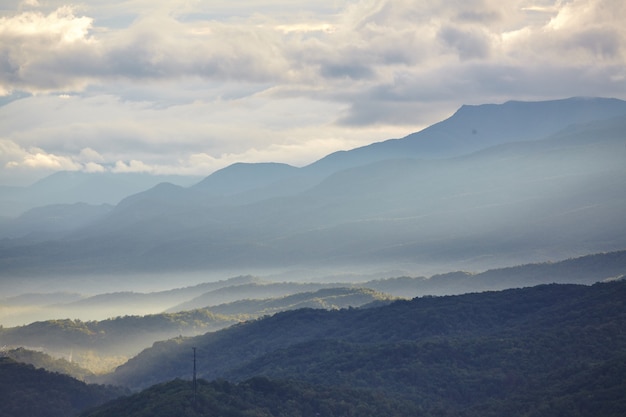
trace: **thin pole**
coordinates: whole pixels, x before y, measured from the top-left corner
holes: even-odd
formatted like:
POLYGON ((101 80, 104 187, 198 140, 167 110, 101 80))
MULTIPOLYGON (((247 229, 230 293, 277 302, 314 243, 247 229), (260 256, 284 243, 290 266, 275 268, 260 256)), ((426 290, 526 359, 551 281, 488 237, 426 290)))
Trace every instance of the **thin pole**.
POLYGON ((196 368, 196 347, 193 347, 193 381, 194 401, 194 405, 196 404, 197 400, 197 387, 196 368))

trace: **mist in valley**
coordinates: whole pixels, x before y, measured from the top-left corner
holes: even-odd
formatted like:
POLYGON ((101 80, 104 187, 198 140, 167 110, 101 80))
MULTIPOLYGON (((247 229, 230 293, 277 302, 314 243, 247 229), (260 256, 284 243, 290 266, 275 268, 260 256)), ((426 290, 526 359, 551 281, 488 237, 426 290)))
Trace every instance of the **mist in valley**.
MULTIPOLYGON (((69 201, 27 209, 23 214, 3 220, 0 244, 0 344, 8 353, 20 348, 73 362, 92 374, 91 378, 110 373, 145 350, 184 343, 191 338, 297 309, 368 309, 418 297, 446 296, 557 283, 591 284, 622 279, 626 273, 626 187, 626 117, 626 102, 601 99, 570 99, 555 103, 508 103, 497 106, 463 107, 448 120, 403 139, 381 142, 347 152, 337 152, 301 169, 283 164, 234 164, 191 185, 159 184, 105 206, 69 201), (501 114, 515 114, 520 126, 534 116, 544 121, 527 131, 511 132, 511 124, 500 123, 501 114), (574 115, 588 116, 573 124, 574 115), (436 141, 450 141, 446 148, 436 141)), ((92 184, 98 174, 71 175, 72 182, 92 184)), ((14 193, 13 207, 29 202, 14 193)), ((51 182, 63 189, 63 175, 51 182)), ((32 202, 31 190, 21 190, 32 202)))

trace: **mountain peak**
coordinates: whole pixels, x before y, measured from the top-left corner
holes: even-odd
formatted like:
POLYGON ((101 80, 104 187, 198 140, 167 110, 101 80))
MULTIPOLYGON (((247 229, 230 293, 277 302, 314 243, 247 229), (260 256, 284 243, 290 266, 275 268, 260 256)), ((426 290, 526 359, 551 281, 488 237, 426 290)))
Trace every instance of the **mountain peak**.
POLYGON ((528 101, 510 101, 500 104, 463 105, 450 117, 429 127, 400 139, 392 139, 375 143, 348 151, 339 151, 331 154, 306 167, 309 171, 321 171, 326 173, 387 159, 406 158, 444 158, 458 156, 503 143, 540 139, 545 138, 574 124, 609 119, 626 114, 626 101, 612 98, 584 97, 573 97, 564 99, 534 102, 528 101))
POLYGON ((209 190, 221 194, 230 195, 267 185, 285 178, 293 174, 298 168, 282 163, 275 163, 271 162, 261 163, 244 163, 240 162, 228 166, 215 172, 192 187, 202 190, 209 190))

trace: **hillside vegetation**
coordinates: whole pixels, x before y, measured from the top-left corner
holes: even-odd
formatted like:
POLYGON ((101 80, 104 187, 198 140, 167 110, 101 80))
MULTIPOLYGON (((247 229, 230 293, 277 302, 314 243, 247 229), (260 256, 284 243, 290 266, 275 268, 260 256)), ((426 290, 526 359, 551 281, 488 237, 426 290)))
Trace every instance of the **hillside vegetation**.
POLYGON ((232 382, 204 384, 200 391, 200 410, 193 408, 191 385, 183 381, 160 385, 127 400, 111 404, 91 416, 138 416, 147 409, 160 416, 158 404, 166 404, 171 414, 196 416, 218 407, 233 406, 224 415, 281 416, 289 403, 289 415, 315 415, 320 412, 319 394, 328 401, 325 415, 447 416, 620 416, 626 413, 625 388, 626 352, 626 281, 590 285, 543 285, 531 288, 443 297, 426 297, 365 310, 355 309, 332 311, 305 309, 280 313, 271 317, 190 339, 179 339, 157 344, 118 369, 109 381, 139 388, 179 378, 191 379, 192 347, 198 349, 198 374, 207 379, 225 379, 232 382), (342 412, 332 406, 342 402, 347 408, 342 412))
MULTIPOLYGON (((0 345, 42 350, 56 357, 70 359, 95 373, 107 373, 155 342, 181 336, 193 336, 222 329, 231 325, 288 310, 303 308, 337 309, 387 303, 396 297, 405 298, 428 295, 447 295, 530 286, 545 283, 575 283, 588 284, 618 278, 626 274, 626 250, 592 255, 555 262, 538 263, 491 270, 479 273, 453 272, 429 277, 402 277, 351 283, 273 283, 249 276, 153 293, 114 293, 98 295, 76 301, 72 294, 65 310, 59 303, 48 314, 80 314, 84 309, 89 314, 98 309, 121 312, 134 310, 138 306, 152 304, 154 309, 167 310, 171 312, 143 316, 125 315, 103 320, 58 319, 35 322, 24 326, 0 328, 0 345), (203 307, 180 312, 185 307, 203 307)), ((6 300, 39 303, 44 303, 45 294, 30 294, 6 300)), ((51 294, 51 300, 58 300, 66 294, 51 294)))
POLYGON ((103 403, 126 393, 126 390, 112 387, 89 385, 65 375, 49 372, 42 369, 37 369, 33 366, 17 362, 10 358, 0 356, 0 417, 67 417, 75 415, 81 411, 103 403))
POLYGON ((24 348, 16 348, 18 349, 7 350, 1 353, 6 357, 10 358, 18 362, 32 365, 38 369, 41 368, 51 372, 68 375, 79 380, 85 381, 94 377, 93 372, 83 368, 77 364, 63 358, 57 359, 43 352, 29 350, 24 348))
POLYGON ((191 382, 179 380, 153 386, 145 391, 110 403, 81 415, 81 417, 139 417, 148 415, 152 417, 186 416, 269 417, 288 416, 292 417, 343 416, 375 417, 386 416, 414 416, 418 408, 413 404, 385 398, 367 391, 321 387, 294 381, 276 381, 265 378, 254 378, 243 383, 235 384, 223 380, 211 382, 199 380, 197 384, 197 393, 194 397, 193 386, 191 382))
MULTIPOLYGON (((329 288, 313 292, 306 292, 283 297, 264 299, 248 299, 195 310, 139 316, 123 316, 100 321, 87 321, 67 319, 49 320, 11 328, 0 328, 0 345, 21 346, 43 350, 55 356, 67 358, 73 356, 74 361, 94 372, 101 373, 111 370, 142 350, 157 341, 183 336, 193 336, 221 329, 237 323, 282 311, 306 307, 333 309, 361 306, 376 302, 387 302, 393 298, 373 290, 360 288, 329 288)), ((289 288, 308 288, 303 285, 291 284, 289 288)), ((279 284, 271 287, 277 290, 279 284)))
MULTIPOLYGON (((1 416, 71 416, 81 412, 84 417, 194 416, 207 415, 236 416, 459 416, 463 417, 517 415, 537 417, 568 416, 623 416, 626 412, 626 350, 626 280, 591 285, 553 284, 528 288, 450 296, 430 296, 401 301, 377 307, 328 310, 306 308, 284 312, 192 338, 181 337, 155 344, 100 381, 135 389, 133 396, 111 387, 89 385, 63 375, 48 372, 4 358, 0 359, 1 416), (192 348, 196 348, 199 379, 195 395, 192 380, 192 348), (90 410, 85 409, 108 400, 113 400, 90 410)), ((33 354, 19 351, 25 360, 33 354)), ((37 360, 51 361, 41 356, 37 360)))

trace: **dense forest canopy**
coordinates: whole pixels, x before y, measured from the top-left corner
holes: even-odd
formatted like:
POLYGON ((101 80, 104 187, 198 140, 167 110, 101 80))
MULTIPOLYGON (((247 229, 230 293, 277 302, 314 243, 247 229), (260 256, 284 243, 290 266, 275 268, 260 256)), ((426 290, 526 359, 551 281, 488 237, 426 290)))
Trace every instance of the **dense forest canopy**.
MULTIPOLYGON (((154 344, 101 382, 130 387, 136 392, 86 412, 87 408, 123 394, 123 390, 86 384, 68 377, 2 358, 2 390, 16 399, 3 403, 0 415, 65 416, 80 412, 89 417, 131 417, 148 415, 313 416, 489 416, 515 415, 540 416, 622 416, 626 411, 626 350, 626 281, 621 280, 591 285, 553 284, 526 288, 448 296, 427 296, 364 309, 352 308, 331 311, 306 308, 284 312, 192 338, 181 337, 154 344), (192 347, 197 351, 198 388, 194 396, 192 380, 192 347), (24 403, 35 395, 39 402, 24 403)), ((51 366, 49 358, 39 357, 41 365, 51 366)), ((30 352, 12 352, 26 359, 30 352)))

